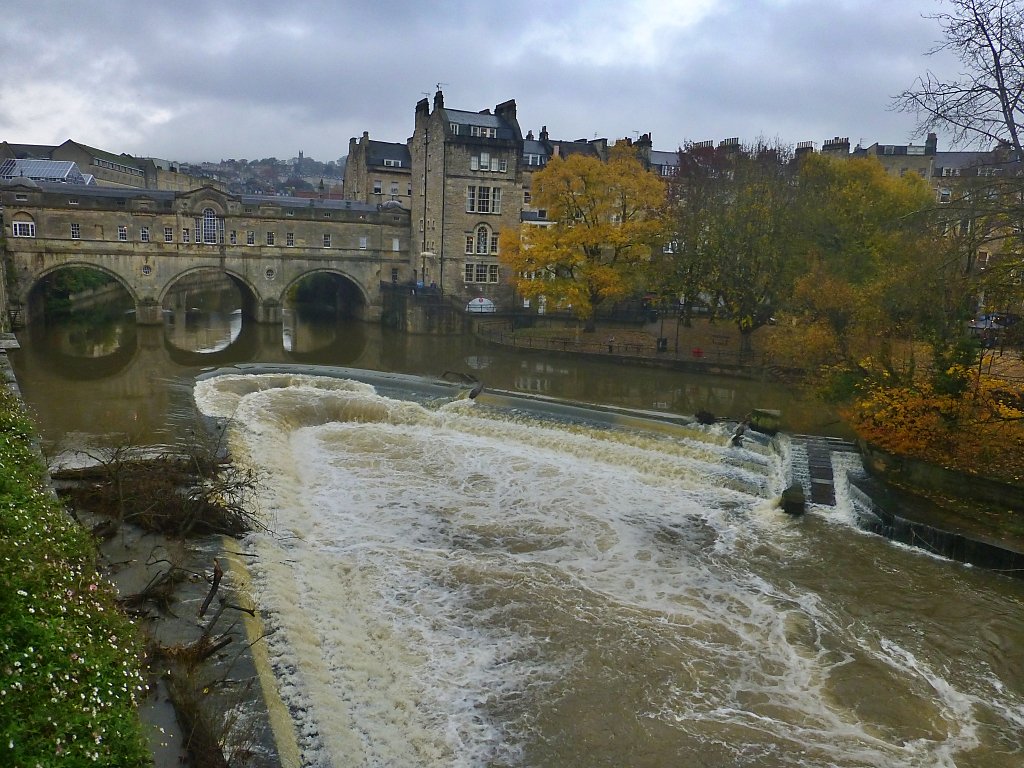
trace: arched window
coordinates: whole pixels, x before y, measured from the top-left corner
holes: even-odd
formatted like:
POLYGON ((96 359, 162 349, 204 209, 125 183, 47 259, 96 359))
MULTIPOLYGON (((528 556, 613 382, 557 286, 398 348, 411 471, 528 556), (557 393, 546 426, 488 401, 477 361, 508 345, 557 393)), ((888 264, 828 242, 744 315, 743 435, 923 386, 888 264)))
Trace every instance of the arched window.
POLYGON ((474 253, 478 255, 493 255, 498 253, 498 234, 486 225, 480 225, 476 230, 472 249, 467 249, 467 253, 474 253))
POLYGON ((219 222, 215 210, 211 208, 207 208, 203 210, 202 229, 202 242, 206 244, 214 244, 218 243, 219 222))
POLYGON ((12 233, 13 237, 36 237, 36 230, 35 223, 31 216, 25 213, 20 212, 14 215, 14 219, 12 223, 12 233))

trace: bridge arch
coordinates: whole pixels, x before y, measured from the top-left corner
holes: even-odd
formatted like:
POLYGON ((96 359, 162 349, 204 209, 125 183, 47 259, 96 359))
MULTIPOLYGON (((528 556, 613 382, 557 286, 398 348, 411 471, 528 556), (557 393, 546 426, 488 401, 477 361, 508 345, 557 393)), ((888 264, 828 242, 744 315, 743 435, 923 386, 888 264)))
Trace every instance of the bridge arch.
POLYGON ((328 277, 332 279, 336 290, 334 295, 336 312, 340 315, 366 320, 366 312, 371 302, 371 298, 367 293, 364 285, 359 279, 343 270, 330 266, 325 266, 304 271, 294 276, 283 286, 279 296, 279 302, 283 308, 296 299, 302 284, 306 281, 320 277, 328 277))
POLYGON ((59 264, 52 265, 31 276, 29 281, 22 284, 18 298, 22 301, 27 303, 31 294, 35 291, 46 278, 59 272, 69 269, 86 269, 102 273, 116 281, 125 291, 133 302, 138 303, 139 297, 133 286, 119 273, 100 264, 90 261, 70 261, 59 264))
MULTIPOLYGON (((114 285, 123 291, 132 307, 138 309, 140 300, 135 287, 116 271, 90 261, 82 261, 74 260, 44 267, 38 272, 23 275, 23 279, 15 281, 16 288, 12 296, 13 304, 17 306, 19 315, 24 311, 27 317, 21 318, 26 322, 29 318, 41 316, 46 310, 42 289, 47 280, 61 272, 73 269, 78 269, 98 272, 112 279, 114 285)), ((108 286, 92 290, 98 296, 103 295, 110 296, 108 286)), ((88 290, 84 295, 88 297, 88 290)))
POLYGON ((205 274, 213 274, 228 278, 239 290, 241 297, 243 315, 255 319, 259 319, 259 308, 265 303, 265 299, 256 284, 245 275, 231 269, 216 265, 200 265, 187 269, 172 276, 162 288, 156 300, 163 306, 169 295, 185 281, 192 280, 205 274))

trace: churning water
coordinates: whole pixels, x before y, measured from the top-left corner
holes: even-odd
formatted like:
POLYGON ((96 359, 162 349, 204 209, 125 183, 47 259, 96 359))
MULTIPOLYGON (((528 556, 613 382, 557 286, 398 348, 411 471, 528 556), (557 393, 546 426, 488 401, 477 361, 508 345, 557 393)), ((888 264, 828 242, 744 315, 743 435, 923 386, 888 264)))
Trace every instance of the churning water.
POLYGON ((729 447, 725 429, 661 425, 650 431, 573 417, 551 418, 470 399, 386 396, 366 382, 279 372, 265 375, 216 375, 197 382, 195 398, 204 413, 229 420, 234 459, 263 474, 263 510, 274 533, 252 535, 253 566, 281 695, 295 716, 305 763, 311 766, 758 766, 1018 766, 1024 763, 1024 619, 1018 582, 944 561, 858 532, 840 507, 789 519, 774 504, 788 474, 786 442, 729 447))

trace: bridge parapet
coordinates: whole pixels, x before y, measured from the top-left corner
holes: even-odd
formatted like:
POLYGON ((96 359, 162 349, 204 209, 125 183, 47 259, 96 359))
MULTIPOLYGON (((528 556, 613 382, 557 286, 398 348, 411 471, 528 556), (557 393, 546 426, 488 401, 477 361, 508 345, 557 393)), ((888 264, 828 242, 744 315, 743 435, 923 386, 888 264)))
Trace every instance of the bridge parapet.
POLYGON ((304 277, 321 271, 338 275, 353 286, 350 296, 359 299, 365 319, 379 319, 382 302, 380 281, 415 281, 415 260, 410 258, 410 218, 407 210, 351 202, 232 196, 210 186, 184 193, 14 181, 0 186, 0 202, 6 210, 7 263, 12 272, 12 305, 26 306, 33 288, 50 272, 72 266, 93 267, 113 276, 126 288, 136 305, 139 323, 159 322, 162 301, 176 281, 201 269, 229 275, 244 291, 252 317, 258 322, 279 323, 289 287, 304 277))

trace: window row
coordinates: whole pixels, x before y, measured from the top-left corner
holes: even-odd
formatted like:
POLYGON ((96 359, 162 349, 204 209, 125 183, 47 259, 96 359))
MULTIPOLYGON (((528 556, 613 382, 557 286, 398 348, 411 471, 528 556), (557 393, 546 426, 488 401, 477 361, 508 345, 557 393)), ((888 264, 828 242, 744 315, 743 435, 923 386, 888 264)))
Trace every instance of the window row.
POLYGON ((466 212, 501 214, 501 188, 484 186, 470 185, 467 187, 466 206, 466 212))
MULTIPOLYGON (((469 125, 469 135, 473 137, 497 138, 497 128, 493 127, 474 125, 469 125)), ((454 135, 460 135, 464 126, 455 122, 450 122, 449 125, 450 132, 454 135)))
MULTIPOLYGON (((13 237, 35 237, 35 223, 30 221, 15 221, 13 225, 13 237)), ((190 243, 195 235, 195 242, 201 244, 200 232, 184 227, 181 231, 181 243, 190 243)), ((70 238, 76 240, 81 239, 82 232, 80 223, 70 223, 70 238)), ((130 239, 127 225, 119 225, 117 229, 118 240, 125 243, 130 239)), ((257 231, 250 230, 245 232, 245 244, 251 246, 257 245, 257 231)), ((267 246, 277 245, 277 234, 273 231, 268 231, 262 236, 267 246)), ((165 243, 174 243, 174 229, 170 227, 163 227, 163 239, 165 243)), ((150 227, 141 227, 139 233, 139 241, 146 243, 151 241, 150 227)), ((322 248, 333 248, 333 233, 322 233, 322 248)), ((285 246, 295 247, 295 233, 288 231, 285 235, 285 246)), ((370 239, 364 235, 358 238, 360 251, 368 249, 370 239)), ((239 233, 232 229, 229 234, 229 243, 236 246, 239 242, 239 233)), ((391 250, 396 252, 401 250, 401 238, 392 238, 391 250)), ((495 235, 495 249, 497 240, 495 235)))
POLYGON ((470 156, 470 169, 473 170, 500 172, 507 172, 507 160, 491 156, 489 152, 481 152, 477 155, 470 156))
MULTIPOLYGON (((383 181, 379 179, 375 179, 373 182, 373 194, 383 194, 383 181)), ((399 181, 390 181, 389 194, 392 195, 399 195, 399 181)), ((407 184, 406 196, 412 196, 412 186, 411 182, 407 184)))
POLYGON ((479 263, 470 263, 468 262, 464 264, 464 283, 499 283, 499 268, 497 264, 479 263))

